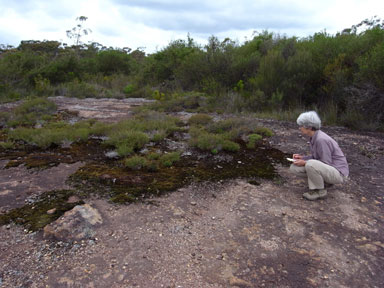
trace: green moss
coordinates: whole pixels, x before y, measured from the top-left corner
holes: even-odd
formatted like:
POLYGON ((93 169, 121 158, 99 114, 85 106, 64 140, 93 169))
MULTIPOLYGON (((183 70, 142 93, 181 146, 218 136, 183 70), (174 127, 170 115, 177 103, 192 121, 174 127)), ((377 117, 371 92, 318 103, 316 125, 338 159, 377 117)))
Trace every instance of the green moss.
POLYGON ((14 209, 5 214, 0 215, 0 225, 11 223, 11 222, 22 225, 31 231, 37 231, 58 218, 67 211, 78 205, 85 203, 81 200, 74 203, 68 203, 69 197, 75 195, 77 192, 70 190, 61 190, 59 191, 52 191, 44 193, 37 202, 14 209), (55 209, 54 213, 48 215, 47 210, 55 209))

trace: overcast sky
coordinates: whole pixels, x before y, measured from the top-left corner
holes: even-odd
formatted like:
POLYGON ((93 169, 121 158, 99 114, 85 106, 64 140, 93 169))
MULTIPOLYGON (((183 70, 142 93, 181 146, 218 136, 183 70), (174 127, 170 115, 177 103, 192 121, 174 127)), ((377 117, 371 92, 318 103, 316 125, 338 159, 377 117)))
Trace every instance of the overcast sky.
POLYGON ((323 0, 319 1, 303 0, 276 0, 272 1, 260 0, 139 0, 65 0, 61 1, 49 0, 0 0, 0 44, 6 44, 18 46, 21 40, 53 40, 73 44, 73 40, 67 39, 66 32, 77 24, 76 17, 81 16, 89 17, 83 26, 92 30, 92 33, 82 39, 84 43, 97 42, 109 47, 127 47, 134 49, 141 47, 148 53, 152 53, 167 46, 170 41, 180 39, 186 39, 188 33, 197 42, 203 45, 207 42, 208 37, 212 35, 216 36, 221 40, 228 37, 241 43, 246 39, 251 39, 254 31, 260 32, 264 30, 288 36, 306 37, 325 30, 329 33, 333 34, 376 15, 380 18, 384 19, 384 0, 323 0))

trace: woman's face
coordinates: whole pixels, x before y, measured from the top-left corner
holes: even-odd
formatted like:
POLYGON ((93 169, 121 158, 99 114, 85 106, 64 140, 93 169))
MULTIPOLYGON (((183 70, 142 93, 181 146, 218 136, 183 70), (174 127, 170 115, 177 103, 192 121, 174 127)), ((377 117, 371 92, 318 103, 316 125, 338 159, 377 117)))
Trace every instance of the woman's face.
POLYGON ((312 136, 313 134, 313 130, 310 128, 303 127, 299 127, 300 130, 302 134, 308 136, 312 136))

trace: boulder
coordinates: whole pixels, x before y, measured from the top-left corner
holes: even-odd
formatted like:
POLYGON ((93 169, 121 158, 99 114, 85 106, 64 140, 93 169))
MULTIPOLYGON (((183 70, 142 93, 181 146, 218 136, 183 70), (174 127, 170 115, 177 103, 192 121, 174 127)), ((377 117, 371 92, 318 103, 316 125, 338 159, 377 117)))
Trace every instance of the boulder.
POLYGON ((73 208, 73 209, 66 212, 60 218, 44 227, 44 238, 51 238, 59 240, 68 242, 73 241, 78 241, 93 238, 95 233, 94 228, 97 224, 102 224, 102 218, 98 210, 92 207, 88 204, 78 205, 73 208))

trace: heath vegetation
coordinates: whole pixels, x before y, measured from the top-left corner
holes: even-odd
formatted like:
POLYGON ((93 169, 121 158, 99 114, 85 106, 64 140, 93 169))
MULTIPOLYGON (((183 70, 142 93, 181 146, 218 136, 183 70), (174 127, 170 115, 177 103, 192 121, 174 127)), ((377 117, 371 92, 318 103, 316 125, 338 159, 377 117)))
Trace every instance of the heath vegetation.
MULTIPOLYGON (((173 40, 167 46, 152 54, 147 54, 140 50, 108 48, 96 43, 69 46, 57 41, 22 41, 18 47, 0 46, 0 102, 8 102, 28 97, 61 95, 71 97, 142 97, 156 99, 162 103, 154 104, 153 109, 168 112, 180 111, 211 112, 248 112, 264 117, 275 117, 281 119, 294 119, 299 111, 316 108, 327 124, 336 124, 372 130, 383 129, 384 93, 384 20, 373 17, 333 35, 324 31, 305 38, 288 37, 266 31, 256 34, 242 43, 227 38, 222 42, 216 36, 209 37, 207 45, 201 46, 188 36, 186 40, 173 40)), ((21 120, 26 126, 38 121, 35 117, 38 111, 25 111, 32 114, 22 119, 15 118, 15 127, 21 120)), ((6 116, 0 115, 1 124, 6 116)))

